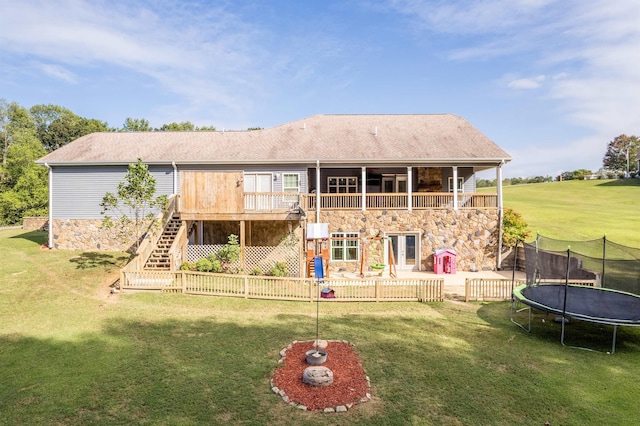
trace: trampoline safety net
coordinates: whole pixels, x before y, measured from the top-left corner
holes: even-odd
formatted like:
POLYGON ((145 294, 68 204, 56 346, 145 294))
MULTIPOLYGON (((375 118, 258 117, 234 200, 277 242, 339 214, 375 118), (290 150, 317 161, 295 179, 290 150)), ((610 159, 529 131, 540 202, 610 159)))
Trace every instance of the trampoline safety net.
POLYGON ((554 282, 563 283, 567 281, 571 284, 580 284, 622 291, 638 295, 640 291, 640 248, 629 247, 608 240, 604 237, 600 239, 584 241, 557 240, 539 235, 533 243, 524 243, 525 252, 526 280, 527 285, 535 285, 541 282, 554 282))

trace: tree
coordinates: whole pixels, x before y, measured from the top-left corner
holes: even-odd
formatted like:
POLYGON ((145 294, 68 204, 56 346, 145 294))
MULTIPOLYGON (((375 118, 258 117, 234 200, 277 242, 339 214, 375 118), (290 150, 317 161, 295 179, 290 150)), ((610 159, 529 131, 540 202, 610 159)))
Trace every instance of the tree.
POLYGON ((108 127, 108 123, 93 119, 88 119, 77 115, 66 108, 60 106, 48 104, 49 105, 36 105, 31 107, 30 111, 34 121, 38 135, 44 147, 48 151, 52 151, 59 148, 76 139, 85 135, 96 132, 104 132, 112 130, 108 127))
POLYGON ((189 121, 185 121, 180 123, 174 122, 167 124, 163 124, 160 128, 156 128, 155 131, 214 131, 216 130, 215 126, 205 126, 197 127, 189 121))
POLYGON ((3 190, 0 194, 0 225, 15 225, 21 223, 23 216, 43 216, 47 215, 48 197, 47 170, 43 167, 35 164, 35 160, 43 156, 45 152, 36 136, 34 130, 22 129, 13 135, 14 141, 7 151, 7 160, 4 169, 4 178, 1 186, 3 190))
POLYGON ((103 229, 114 230, 116 239, 124 244, 130 244, 132 236, 134 252, 138 249, 141 240, 145 232, 153 222, 156 213, 165 209, 167 205, 167 196, 155 197, 156 185, 155 179, 148 170, 148 166, 139 159, 136 164, 130 164, 124 181, 119 183, 117 193, 106 192, 100 205, 103 209, 101 213, 105 216, 102 225, 103 229))
POLYGON ((129 117, 125 119, 125 122, 121 131, 132 132, 153 131, 149 124, 148 120, 144 119, 134 119, 129 117))
MULTIPOLYGON (((16 135, 20 135, 25 131, 35 130, 34 123, 28 111, 15 102, 7 103, 3 98, 0 102, 0 144, 2 151, 2 166, 6 166, 8 153, 10 146, 20 137, 16 135)), ((2 176, 0 176, 1 181, 2 176)))
POLYGON ((524 220, 521 214, 510 208, 505 208, 503 214, 503 225, 502 229, 503 233, 503 246, 513 249, 518 241, 523 241, 530 236, 530 232, 526 229, 528 225, 524 220))
POLYGON ((618 136, 608 143, 606 152, 603 158, 603 167, 606 169, 618 171, 637 171, 637 167, 638 167, 636 159, 640 145, 640 139, 636 136, 628 136, 623 134, 618 136))

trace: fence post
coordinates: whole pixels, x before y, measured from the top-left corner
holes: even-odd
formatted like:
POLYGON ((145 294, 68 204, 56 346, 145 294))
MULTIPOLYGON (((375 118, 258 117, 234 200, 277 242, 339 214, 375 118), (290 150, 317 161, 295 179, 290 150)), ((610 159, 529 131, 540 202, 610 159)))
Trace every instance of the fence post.
POLYGON ((249 280, 248 276, 245 275, 244 278, 244 293, 245 299, 248 299, 249 287, 249 285, 248 280, 249 280))
POLYGON ((470 296, 470 280, 471 279, 467 278, 465 280, 465 302, 469 302, 470 296))
POLYGON ((379 300, 380 294, 379 296, 380 289, 379 280, 376 279, 374 282, 375 282, 375 301, 378 302, 379 302, 379 300))
POLYGON ((186 293, 187 285, 187 280, 186 271, 182 271, 181 273, 182 289, 182 293, 184 294, 186 293))

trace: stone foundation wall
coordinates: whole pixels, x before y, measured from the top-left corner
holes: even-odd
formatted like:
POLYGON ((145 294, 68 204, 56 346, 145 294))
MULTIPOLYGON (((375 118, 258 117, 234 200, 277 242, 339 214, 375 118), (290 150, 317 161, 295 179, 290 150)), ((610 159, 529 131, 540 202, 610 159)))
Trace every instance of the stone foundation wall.
MULTIPOLYGON (((462 271, 477 270, 496 270, 499 231, 498 222, 498 210, 477 210, 431 210, 403 211, 383 210, 355 211, 322 211, 320 221, 329 223, 329 232, 352 232, 359 233, 361 237, 371 238, 393 232, 415 232, 421 235, 420 259, 421 270, 433 270, 433 254, 435 250, 447 248, 456 250, 457 256, 457 269, 462 271)), ((343 268, 350 270, 359 268, 355 261, 344 265, 332 264, 331 269, 343 268)), ((376 258, 381 252, 381 244, 377 248, 372 245, 373 261, 380 261, 376 258)), ((310 214, 309 221, 315 222, 315 214, 310 214)))
POLYGON ((53 220, 52 237, 52 248, 56 249, 73 250, 108 251, 126 251, 130 245, 124 245, 117 242, 112 232, 101 229, 102 220, 76 219, 70 219, 68 220, 53 220))
POLYGON ((24 217, 22 227, 25 230, 36 230, 43 231, 48 229, 48 217, 24 217))

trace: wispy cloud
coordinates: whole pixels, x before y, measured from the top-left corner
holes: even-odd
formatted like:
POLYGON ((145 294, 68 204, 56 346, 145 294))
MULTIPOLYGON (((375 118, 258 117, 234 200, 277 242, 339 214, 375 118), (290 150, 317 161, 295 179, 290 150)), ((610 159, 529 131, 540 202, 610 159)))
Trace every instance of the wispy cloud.
POLYGON ((538 100, 542 97, 558 104, 552 109, 568 123, 590 130, 591 136, 576 135, 575 139, 547 141, 556 155, 525 155, 532 169, 542 165, 530 163, 533 158, 545 163, 550 157, 558 162, 575 163, 577 152, 592 159, 587 164, 596 165, 600 162, 606 142, 621 133, 640 133, 640 59, 640 3, 635 0, 596 1, 564 0, 517 1, 501 0, 465 1, 389 0, 391 7, 412 17, 421 30, 445 34, 463 41, 464 47, 451 47, 448 58, 457 61, 485 61, 489 59, 507 58, 524 68, 507 70, 513 75, 533 75, 533 77, 515 77, 499 79, 510 89, 533 92, 538 100), (561 143, 567 144, 568 149, 561 150, 556 147, 561 143))
POLYGON ((33 68, 45 74, 58 80, 60 80, 70 84, 76 84, 78 80, 77 75, 73 72, 66 68, 56 64, 34 63, 33 68))

